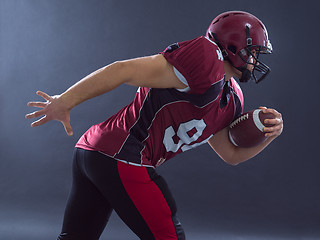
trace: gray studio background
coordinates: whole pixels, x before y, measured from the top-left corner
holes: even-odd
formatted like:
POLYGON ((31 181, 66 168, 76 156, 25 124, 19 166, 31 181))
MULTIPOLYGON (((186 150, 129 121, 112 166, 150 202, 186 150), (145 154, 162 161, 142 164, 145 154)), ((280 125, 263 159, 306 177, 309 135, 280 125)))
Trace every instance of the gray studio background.
MULTIPOLYGON (((71 182, 71 159, 74 145, 87 128, 104 120, 133 99, 136 88, 129 86, 122 86, 110 93, 84 103, 73 110, 71 115, 74 137, 67 137, 60 123, 53 122, 37 128, 28 127, 31 122, 23 118, 25 114, 34 110, 27 107, 26 102, 41 99, 35 95, 36 90, 42 90, 52 95, 61 93, 71 85, 96 69, 117 60, 155 54, 174 42, 187 40, 203 35, 212 19, 223 11, 232 10, 245 10, 257 15, 267 26, 274 49, 273 55, 264 57, 264 61, 273 69, 271 75, 261 84, 241 84, 245 97, 245 111, 262 105, 275 108, 282 112, 285 122, 284 132, 270 147, 253 159, 236 167, 230 166, 221 161, 209 147, 205 145, 176 157, 158 169, 168 182, 178 204, 178 215, 184 226, 188 239, 320 239, 320 226, 319 129, 319 80, 317 74, 319 70, 319 21, 316 1, 251 1, 247 0, 211 1, 192 0, 172 1, 139 0, 135 1, 109 0, 0 0, 0 128, 0 239, 13 240, 55 239, 60 230, 65 205, 71 182)), ((114 213, 101 239, 137 239, 114 213)))

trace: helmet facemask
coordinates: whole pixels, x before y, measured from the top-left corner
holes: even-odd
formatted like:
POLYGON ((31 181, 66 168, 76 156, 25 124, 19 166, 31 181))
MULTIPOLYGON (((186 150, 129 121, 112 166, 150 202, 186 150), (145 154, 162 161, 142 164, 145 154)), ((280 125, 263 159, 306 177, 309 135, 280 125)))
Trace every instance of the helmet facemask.
MULTIPOLYGON (((241 58, 244 63, 244 65, 240 67, 235 67, 242 72, 242 76, 239 80, 242 82, 247 82, 252 79, 257 83, 261 81, 270 73, 271 69, 265 64, 261 61, 259 59, 260 54, 268 54, 272 53, 272 45, 268 39, 266 46, 256 45, 252 45, 252 39, 250 36, 250 29, 248 25, 246 25, 246 38, 247 46, 243 49, 238 52, 238 56, 241 58), (252 64, 253 68, 250 67, 252 64), (252 69, 251 71, 248 69, 252 69)), ((232 51, 232 47, 228 46, 228 50, 232 51)), ((233 65, 231 61, 229 60, 231 63, 233 65)))
POLYGON ((252 80, 258 83, 264 79, 270 72, 271 71, 269 67, 260 60, 259 61, 259 57, 263 54, 270 54, 272 51, 271 45, 272 44, 268 43, 269 47, 267 47, 256 45, 248 46, 244 49, 238 52, 239 57, 241 58, 244 63, 244 65, 240 67, 236 67, 238 70, 242 72, 242 76, 239 80, 242 82, 247 82, 250 80, 252 80), (254 67, 250 67, 251 64, 254 67), (248 69, 252 69, 251 71, 248 69))

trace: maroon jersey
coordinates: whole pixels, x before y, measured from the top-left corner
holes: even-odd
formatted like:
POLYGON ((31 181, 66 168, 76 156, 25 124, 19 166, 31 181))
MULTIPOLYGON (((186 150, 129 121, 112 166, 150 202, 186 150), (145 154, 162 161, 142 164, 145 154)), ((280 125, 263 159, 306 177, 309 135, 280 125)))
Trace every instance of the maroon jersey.
POLYGON ((189 87, 183 90, 171 89, 160 89, 143 87, 139 88, 132 103, 122 109, 116 114, 104 122, 93 126, 81 137, 75 146, 82 149, 99 151, 113 158, 132 164, 155 167, 178 154, 207 142, 214 134, 227 126, 243 112, 243 97, 241 89, 235 80, 225 81, 223 59, 221 52, 215 43, 204 37, 200 37, 193 40, 173 44, 161 53, 172 66, 178 78, 189 87))

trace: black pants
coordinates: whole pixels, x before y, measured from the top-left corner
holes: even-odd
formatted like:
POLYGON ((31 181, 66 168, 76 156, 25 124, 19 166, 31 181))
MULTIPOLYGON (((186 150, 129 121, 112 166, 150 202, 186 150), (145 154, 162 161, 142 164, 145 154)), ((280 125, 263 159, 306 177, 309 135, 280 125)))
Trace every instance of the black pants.
POLYGON ((149 240, 154 239, 158 240, 181 239, 185 239, 184 233, 180 223, 176 218, 176 205, 165 181, 153 168, 149 168, 130 165, 110 158, 98 152, 76 149, 74 154, 73 171, 73 182, 65 213, 62 231, 58 238, 60 240, 98 240, 107 223, 113 209, 126 224, 140 239, 149 240))

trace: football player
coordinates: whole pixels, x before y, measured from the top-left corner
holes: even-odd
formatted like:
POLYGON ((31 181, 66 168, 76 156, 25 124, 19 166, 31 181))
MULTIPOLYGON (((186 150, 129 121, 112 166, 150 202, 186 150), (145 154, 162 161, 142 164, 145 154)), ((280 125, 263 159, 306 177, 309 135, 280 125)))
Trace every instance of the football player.
POLYGON ((92 73, 71 87, 60 95, 50 96, 40 91, 36 92, 47 102, 29 102, 28 106, 42 108, 25 116, 29 119, 44 116, 31 124, 34 128, 55 119, 62 122, 68 135, 73 134, 70 122, 70 112, 72 108, 87 100, 108 92, 123 84, 136 85, 138 89, 133 101, 107 120, 90 128, 77 142, 74 155, 73 174, 73 183, 65 213, 62 231, 57 239, 64 240, 90 240, 99 239, 113 209, 140 239, 185 239, 184 232, 176 216, 176 204, 164 179, 156 173, 156 168, 176 155, 205 143, 209 144, 222 159, 228 163, 235 165, 253 157, 261 151, 274 139, 281 134, 283 127, 282 115, 273 109, 263 108, 264 112, 274 113, 275 118, 266 120, 275 126, 264 128, 268 140, 254 148, 240 148, 233 145, 228 138, 228 125, 243 112, 243 95, 240 87, 234 77, 243 82, 254 81, 258 83, 270 73, 270 68, 259 59, 260 54, 272 54, 272 49, 265 26, 259 19, 247 12, 233 11, 220 14, 211 23, 205 36, 171 45, 159 54, 151 56, 115 62, 92 73))

